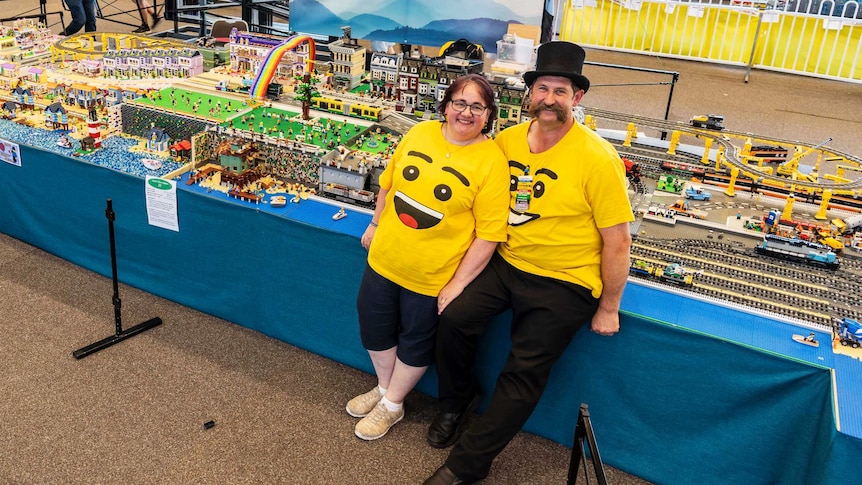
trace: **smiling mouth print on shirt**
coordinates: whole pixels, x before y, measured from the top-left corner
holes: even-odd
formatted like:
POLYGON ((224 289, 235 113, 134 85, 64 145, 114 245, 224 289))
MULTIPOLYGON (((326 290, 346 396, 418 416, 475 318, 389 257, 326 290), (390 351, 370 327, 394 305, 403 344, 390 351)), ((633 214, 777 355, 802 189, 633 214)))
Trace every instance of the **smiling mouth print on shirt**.
MULTIPOLYGON (((531 194, 532 202, 544 196, 547 190, 546 179, 557 180, 558 176, 554 171, 542 168, 535 171, 531 194)), ((524 211, 517 211, 511 206, 508 220, 508 224, 512 226, 519 226, 540 218, 540 214, 534 212, 524 211)), ((510 160, 509 163, 510 168, 515 168, 517 174, 513 173, 510 174, 510 190, 513 194, 518 190, 518 174, 524 173, 527 166, 515 160, 510 160)))
MULTIPOLYGON (((417 183, 409 186, 410 195, 400 190, 395 192, 394 201, 394 209, 400 221, 405 225, 414 229, 426 229, 436 226, 443 218, 445 214, 427 205, 432 204, 439 205, 450 200, 452 196, 452 186, 442 183, 432 187, 432 177, 426 176, 422 178, 420 167, 412 164, 404 168, 402 174, 406 181, 417 183), (433 195, 433 199, 428 198, 429 194, 433 195), (428 199, 427 203, 420 202, 428 199)), ((465 176, 450 166, 443 166, 440 170, 450 174, 465 187, 469 187, 470 183, 465 176)), ((406 156, 417 158, 428 163, 425 167, 433 167, 433 159, 424 153, 416 151, 410 151, 406 156)), ((439 181, 438 177, 433 179, 439 181)))

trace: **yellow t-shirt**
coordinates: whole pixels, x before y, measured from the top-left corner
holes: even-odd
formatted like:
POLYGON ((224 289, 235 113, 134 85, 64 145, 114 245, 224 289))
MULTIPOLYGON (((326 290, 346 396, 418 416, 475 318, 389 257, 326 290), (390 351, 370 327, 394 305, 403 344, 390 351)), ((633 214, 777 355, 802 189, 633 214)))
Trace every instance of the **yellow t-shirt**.
POLYGON ((436 296, 453 275, 474 238, 496 242, 505 241, 508 195, 508 173, 505 156, 491 139, 463 147, 448 144, 443 137, 440 121, 425 121, 416 125, 404 136, 379 180, 380 187, 389 190, 376 232, 369 249, 368 263, 377 273, 407 289, 423 295, 436 296))
POLYGON ((584 126, 576 123, 556 145, 541 153, 532 154, 526 140, 531 121, 503 130, 495 139, 509 161, 511 194, 508 237, 506 243, 499 245, 498 251, 505 260, 522 271, 575 283, 591 290, 593 296, 599 299, 602 291, 601 264, 602 239, 598 230, 634 220, 625 185, 624 165, 612 145, 584 126), (523 208, 523 191, 518 201, 518 177, 524 175, 526 166, 532 179, 521 182, 532 187, 528 207, 523 208))

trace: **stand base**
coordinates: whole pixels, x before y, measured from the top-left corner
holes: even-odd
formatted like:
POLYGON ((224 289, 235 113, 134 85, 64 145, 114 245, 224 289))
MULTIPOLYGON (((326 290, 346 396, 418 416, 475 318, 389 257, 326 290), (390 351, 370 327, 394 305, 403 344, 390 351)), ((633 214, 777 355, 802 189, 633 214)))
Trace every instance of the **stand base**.
POLYGON ((111 346, 133 336, 162 324, 161 318, 155 317, 112 336, 106 338, 77 350, 72 353, 73 357, 77 359, 81 359, 89 355, 111 346))

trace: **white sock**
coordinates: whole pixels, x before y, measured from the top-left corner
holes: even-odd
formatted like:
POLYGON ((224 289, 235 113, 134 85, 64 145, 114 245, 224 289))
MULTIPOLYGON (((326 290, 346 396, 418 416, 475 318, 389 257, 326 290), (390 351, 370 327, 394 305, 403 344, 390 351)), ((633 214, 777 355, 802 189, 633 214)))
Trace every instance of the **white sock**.
POLYGON ((381 400, 381 401, 390 412, 394 412, 399 411, 403 408, 403 403, 393 403, 390 401, 385 397, 384 396, 381 400))
POLYGON ((378 392, 379 392, 381 396, 385 396, 387 389, 382 387, 383 386, 378 385, 378 392))

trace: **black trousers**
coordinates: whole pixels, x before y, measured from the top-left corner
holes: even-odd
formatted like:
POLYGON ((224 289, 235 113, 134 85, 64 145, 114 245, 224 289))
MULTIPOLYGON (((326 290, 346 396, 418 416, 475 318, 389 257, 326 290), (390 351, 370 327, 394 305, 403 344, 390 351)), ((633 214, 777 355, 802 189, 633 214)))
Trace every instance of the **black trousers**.
POLYGON ((442 314, 438 329, 436 353, 439 381, 439 399, 442 412, 452 412, 465 408, 477 391, 472 372, 479 340, 493 317, 511 308, 513 315, 511 331, 512 347, 504 367, 499 376, 489 405, 481 417, 466 430, 449 455, 446 464, 456 475, 465 480, 480 480, 488 475, 493 459, 501 452, 529 418, 545 388, 552 368, 579 329, 590 321, 598 306, 598 302, 585 287, 520 271, 507 263, 495 252, 488 266, 442 314))

